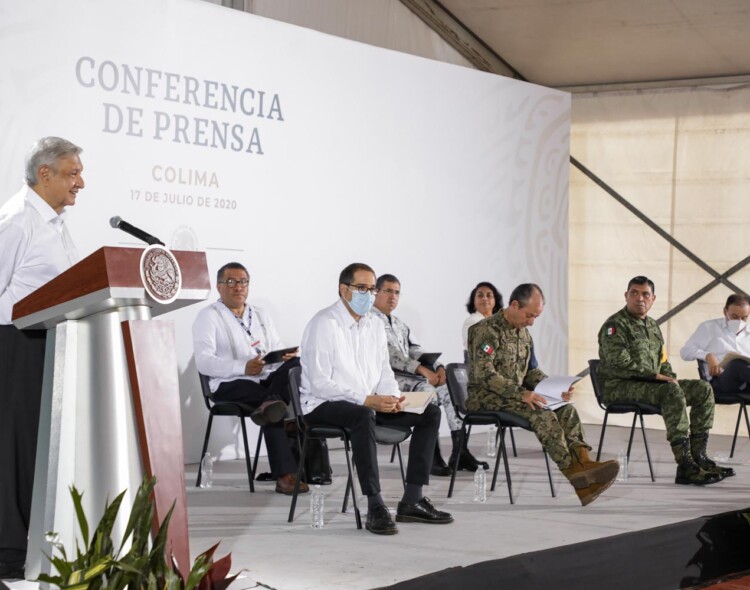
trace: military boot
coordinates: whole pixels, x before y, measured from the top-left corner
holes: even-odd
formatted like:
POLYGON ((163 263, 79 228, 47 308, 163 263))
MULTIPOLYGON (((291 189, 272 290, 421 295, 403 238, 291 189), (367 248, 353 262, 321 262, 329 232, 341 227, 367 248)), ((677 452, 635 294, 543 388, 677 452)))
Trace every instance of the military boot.
POLYGON ((707 472, 714 473, 718 475, 722 478, 734 476, 735 472, 732 468, 719 466, 707 456, 706 449, 707 451, 708 433, 692 434, 690 440, 690 447, 691 455, 695 463, 702 469, 707 472))
POLYGON ((430 473, 432 476, 449 477, 452 475, 452 471, 445 462, 441 454, 439 440, 436 441, 432 465, 430 473))
POLYGON ((682 485, 709 485, 721 481, 721 477, 716 473, 705 471, 694 461, 690 451, 690 446, 687 436, 672 442, 672 449, 677 465, 675 483, 682 485))
POLYGON ((610 487, 615 480, 618 473, 615 473, 611 478, 604 482, 600 483, 595 483, 583 488, 575 490, 578 497, 583 507, 591 503, 610 487))
POLYGON ((451 470, 457 460, 458 462, 458 471, 462 470, 475 472, 481 464, 485 470, 489 470, 489 463, 478 461, 469 451, 465 442, 462 449, 460 443, 460 431, 452 431, 451 434, 453 446, 449 462, 451 470))
POLYGON ((590 461, 588 454, 588 450, 584 447, 574 447, 571 453, 572 462, 570 467, 562 470, 562 472, 570 482, 576 490, 582 490, 590 487, 594 484, 607 484, 603 491, 613 482, 619 471, 619 463, 615 460, 610 460, 603 462, 590 461))

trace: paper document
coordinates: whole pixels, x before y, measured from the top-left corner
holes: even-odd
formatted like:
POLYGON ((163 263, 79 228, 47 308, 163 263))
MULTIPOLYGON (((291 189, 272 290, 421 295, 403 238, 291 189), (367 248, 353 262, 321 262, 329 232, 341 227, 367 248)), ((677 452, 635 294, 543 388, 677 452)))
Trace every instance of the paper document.
POLYGON ((572 385, 582 379, 578 376, 551 376, 540 382, 535 388, 535 392, 545 397, 548 401, 547 409, 556 409, 570 403, 562 400, 562 394, 568 391, 572 385))
POLYGON ((400 411, 411 413, 422 414, 429 403, 431 403, 435 395, 435 392, 427 392, 415 391, 413 392, 401 392, 400 395, 405 397, 405 399, 401 404, 402 410, 400 411))
POLYGON ((735 352, 728 352, 723 358, 719 366, 723 369, 726 368, 728 364, 734 360, 741 360, 750 364, 750 358, 735 352))

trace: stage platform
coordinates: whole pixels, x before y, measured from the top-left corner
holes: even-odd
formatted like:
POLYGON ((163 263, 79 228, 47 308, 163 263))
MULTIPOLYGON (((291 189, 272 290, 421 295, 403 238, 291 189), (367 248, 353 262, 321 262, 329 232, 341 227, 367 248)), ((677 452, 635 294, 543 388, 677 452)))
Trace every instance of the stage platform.
MULTIPOLYGON (((286 523, 291 498, 273 492, 273 484, 257 482, 255 494, 248 493, 244 461, 218 462, 214 469, 214 488, 198 489, 193 486, 198 465, 187 465, 190 537, 193 556, 221 539, 218 555, 232 552, 233 570, 244 569, 243 578, 230 588, 270 588, 278 590, 334 589, 347 590, 381 588, 399 583, 398 588, 471 588, 496 587, 466 579, 478 571, 485 577, 511 571, 535 588, 534 571, 554 570, 556 561, 584 568, 601 561, 608 551, 619 553, 606 558, 626 562, 630 578, 608 575, 598 588, 678 588, 684 575, 701 574, 699 565, 687 567, 695 552, 690 545, 702 546, 695 536, 704 528, 698 518, 750 508, 750 444, 746 435, 739 440, 734 460, 728 461, 738 475, 708 487, 677 486, 673 483, 675 466, 663 431, 647 431, 657 482, 651 482, 640 432, 636 435, 627 482, 618 482, 592 505, 582 508, 569 484, 557 470, 553 471, 557 497, 551 497, 543 456, 533 434, 516 432, 518 456, 509 458, 516 504, 510 505, 503 472, 485 504, 473 503, 473 473, 459 472, 453 499, 446 498, 450 478, 434 478, 425 492, 437 506, 453 513, 456 522, 448 526, 401 524, 397 535, 384 538, 356 528, 353 513, 341 514, 346 469, 342 450, 331 450, 334 485, 322 487, 326 495, 326 527, 317 531, 310 527, 309 495, 300 496, 295 522, 286 523), (684 560, 687 569, 672 582, 649 580, 649 571, 660 565, 660 539, 689 539, 684 560), (653 546, 646 557, 628 551, 648 547, 653 546), (404 582, 451 568, 444 575, 404 582), (634 535, 605 540, 628 532, 634 535), (643 572, 641 583, 632 583, 643 572)), ((380 447, 381 479, 386 504, 394 510, 402 491, 397 462, 389 464, 390 448, 380 447)), ((604 457, 611 458, 627 445, 628 428, 608 427, 604 457)), ((731 437, 711 436, 710 455, 728 455, 731 437)), ((477 457, 484 457, 485 433, 475 433, 472 446, 477 457)), ((587 439, 596 445, 600 428, 587 425, 587 439)), ((598 587, 560 582, 555 589, 598 587)), ((29 588, 28 583, 9 583, 10 588, 29 588)), ((442 440, 443 454, 448 455, 450 441, 442 440)), ((679 551, 669 559, 682 563, 679 551)), ((262 458, 258 471, 268 469, 262 458)), ((505 588, 520 588, 520 581, 505 588)))

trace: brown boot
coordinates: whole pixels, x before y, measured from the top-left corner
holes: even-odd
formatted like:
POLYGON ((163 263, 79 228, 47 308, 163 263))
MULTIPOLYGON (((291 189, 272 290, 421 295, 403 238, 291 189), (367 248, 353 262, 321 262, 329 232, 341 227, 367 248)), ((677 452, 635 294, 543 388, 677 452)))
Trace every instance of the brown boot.
POLYGON ((616 478, 616 473, 608 481, 601 483, 595 483, 587 487, 575 490, 578 497, 582 505, 585 506, 593 502, 596 498, 610 487, 616 478))
POLYGON ((592 484, 607 484, 607 488, 617 475, 619 471, 619 463, 615 460, 610 460, 603 462, 590 461, 587 448, 578 446, 572 448, 571 455, 573 460, 571 467, 562 471, 563 473, 577 491, 586 489, 592 486, 592 484))

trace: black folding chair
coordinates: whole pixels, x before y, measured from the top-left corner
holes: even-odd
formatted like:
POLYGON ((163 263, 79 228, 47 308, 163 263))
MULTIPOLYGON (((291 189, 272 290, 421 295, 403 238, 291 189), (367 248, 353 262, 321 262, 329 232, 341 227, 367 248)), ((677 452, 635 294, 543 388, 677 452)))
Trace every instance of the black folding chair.
MULTIPOLYGON (((750 420, 748 420, 747 405, 750 401, 750 392, 746 391, 737 391, 726 393, 714 393, 715 404, 720 405, 729 405, 738 404, 740 405, 737 417, 736 424, 730 454, 731 459, 734 453, 740 424, 743 414, 748 432, 750 438, 750 420)), ((698 360, 698 370, 700 378, 710 383, 710 376, 708 364, 702 360, 698 360)))
POLYGON ((241 426, 250 491, 254 493, 254 480, 263 433, 263 427, 259 432, 254 458, 251 464, 245 419, 250 416, 257 407, 237 402, 219 402, 211 400, 210 396, 209 377, 199 373, 200 383, 205 405, 209 411, 209 416, 197 476, 196 487, 200 487, 202 476, 202 460, 205 455, 208 445, 214 416, 236 416, 241 426))
MULTIPOLYGON (((292 405, 302 441, 296 482, 289 513, 288 522, 293 522, 299 490, 299 483, 304 473, 304 466, 307 450, 307 442, 309 438, 328 439, 338 439, 343 440, 348 474, 346 489, 341 512, 346 513, 350 491, 355 515, 356 524, 358 529, 362 529, 361 515, 357 504, 351 455, 351 444, 347 428, 330 425, 309 425, 305 422, 301 407, 299 391, 301 376, 301 367, 295 367, 289 371, 289 388, 292 405)), ((405 485, 405 476, 400 443, 411 437, 411 429, 404 429, 393 427, 378 426, 374 427, 376 443, 386 445, 395 445, 398 454, 402 485, 405 485)))
MULTIPOLYGON (((460 436, 461 449, 468 441, 472 425, 495 425, 498 430, 500 447, 496 455, 491 491, 495 490, 500 459, 502 455, 510 503, 515 503, 512 491, 512 484, 504 439, 506 429, 517 427, 532 431, 529 421, 519 415, 504 411, 482 411, 470 412, 466 408, 468 378, 467 365, 460 363, 450 363, 446 369, 447 385, 457 416, 463 421, 460 436)), ((547 452, 542 448, 545 460, 552 497, 557 497, 551 473, 547 452)), ((449 488, 448 497, 452 497, 458 464, 457 460, 453 466, 453 471, 449 488)))
POLYGON ((605 412, 596 458, 599 462, 609 414, 621 414, 634 413, 633 420, 631 427, 627 451, 627 458, 629 463, 636 422, 639 419, 652 482, 655 481, 654 473, 643 419, 644 415, 661 415, 661 409, 650 404, 633 401, 621 401, 606 403, 603 399, 603 395, 598 377, 599 359, 589 359, 590 376, 596 399, 599 405, 605 412))

